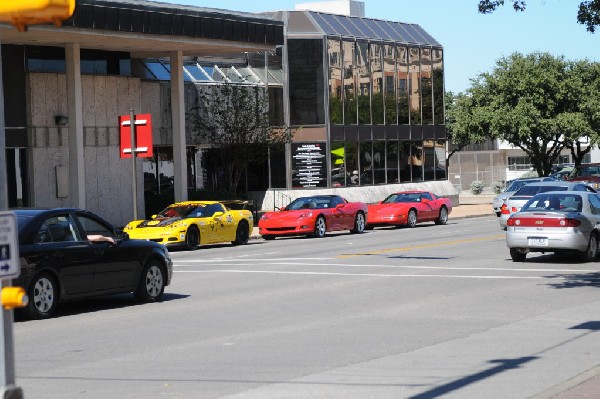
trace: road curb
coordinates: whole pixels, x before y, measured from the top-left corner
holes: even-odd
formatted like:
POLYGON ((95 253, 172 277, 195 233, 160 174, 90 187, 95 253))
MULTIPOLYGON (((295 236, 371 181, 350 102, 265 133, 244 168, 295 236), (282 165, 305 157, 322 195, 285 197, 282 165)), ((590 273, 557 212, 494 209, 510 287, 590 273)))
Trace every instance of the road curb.
POLYGON ((583 398, 588 396, 575 395, 571 397, 568 395, 568 391, 580 386, 585 389, 589 388, 589 392, 600 392, 600 365, 592 368, 576 376, 541 393, 531 397, 528 399, 544 399, 561 398, 568 399, 583 398))

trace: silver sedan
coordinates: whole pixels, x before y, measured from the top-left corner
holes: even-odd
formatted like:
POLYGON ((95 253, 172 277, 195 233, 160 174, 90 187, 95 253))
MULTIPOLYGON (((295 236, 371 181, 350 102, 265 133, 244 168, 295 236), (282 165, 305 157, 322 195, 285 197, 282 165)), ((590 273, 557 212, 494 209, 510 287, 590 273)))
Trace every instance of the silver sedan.
POLYGON ((498 220, 500 225, 501 229, 506 230, 506 223, 509 217, 516 212, 518 212, 527 201, 536 194, 551 191, 584 191, 597 192, 595 190, 584 183, 578 182, 556 181, 546 181, 544 182, 531 183, 521 188, 511 196, 504 200, 504 203, 501 208, 501 214, 498 220))
POLYGON ((582 261, 593 261, 597 259, 600 233, 600 194, 589 192, 580 192, 554 191, 541 193, 534 196, 524 205, 520 211, 510 216, 507 222, 506 242, 513 261, 525 261, 527 254, 531 252, 576 253, 582 261))

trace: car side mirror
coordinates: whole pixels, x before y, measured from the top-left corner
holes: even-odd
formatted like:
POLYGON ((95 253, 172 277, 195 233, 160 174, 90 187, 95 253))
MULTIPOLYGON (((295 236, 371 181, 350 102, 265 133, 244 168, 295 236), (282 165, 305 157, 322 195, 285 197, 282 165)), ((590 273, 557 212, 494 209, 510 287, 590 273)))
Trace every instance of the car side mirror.
POLYGON ((151 219, 155 219, 157 216, 157 214, 155 214, 151 216, 151 219))
POLYGON ((345 207, 345 204, 341 203, 342 204, 337 204, 336 207, 336 209, 339 209, 345 207))
POLYGON ((213 214, 213 218, 216 219, 222 216, 223 216, 224 212, 216 212, 213 214))
POLYGON ((420 202, 427 203, 430 201, 430 200, 426 198, 422 198, 422 201, 420 202))

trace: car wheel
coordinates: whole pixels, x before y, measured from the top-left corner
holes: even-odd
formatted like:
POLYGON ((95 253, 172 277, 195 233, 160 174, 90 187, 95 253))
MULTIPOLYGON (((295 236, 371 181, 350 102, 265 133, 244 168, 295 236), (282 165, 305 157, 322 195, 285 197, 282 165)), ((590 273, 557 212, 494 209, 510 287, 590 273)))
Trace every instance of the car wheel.
POLYGON ((275 236, 271 235, 262 235, 262 237, 263 239, 268 241, 269 240, 274 240, 275 238, 275 236))
POLYGON ((326 224, 325 219, 323 216, 319 216, 316 220, 315 225, 313 236, 313 237, 317 238, 321 238, 325 236, 326 232, 326 224))
POLYGON ((526 258, 527 254, 527 253, 517 248, 510 248, 510 253, 511 257, 514 262, 524 262, 526 258))
POLYGON ((53 314, 58 304, 58 296, 59 292, 57 283, 53 276, 48 273, 41 273, 36 275, 31 283, 27 293, 29 300, 28 305, 23 309, 29 319, 44 319, 52 317, 53 314))
POLYGON ((193 250, 197 248, 199 244, 200 240, 200 234, 198 228, 195 226, 190 226, 187 231, 186 233, 185 242, 185 246, 187 250, 193 250))
POLYGON ((416 226, 417 222, 417 213, 415 209, 410 209, 410 210, 407 217, 407 226, 411 228, 413 228, 416 226))
POLYGON ((142 271, 136 292, 135 293, 135 297, 142 302, 155 302, 160 300, 164 292, 165 284, 165 279, 164 270, 160 263, 156 260, 150 260, 145 266, 142 271))
POLYGON ((351 233, 356 234, 361 234, 364 232, 365 228, 365 217, 363 213, 361 212, 357 212, 354 223, 354 229, 351 230, 351 233))
POLYGON ((592 233, 590 237, 587 250, 581 253, 580 257, 583 262, 591 262, 596 260, 598 253, 598 239, 596 235, 597 234, 592 233))
POLYGON ((444 206, 442 207, 441 207, 439 215, 435 222, 435 224, 440 225, 446 225, 448 220, 448 211, 446 207, 444 206))
POLYGON ((244 245, 248 243, 249 239, 249 227, 248 223, 244 220, 240 221, 237 227, 235 241, 231 241, 233 245, 244 245))

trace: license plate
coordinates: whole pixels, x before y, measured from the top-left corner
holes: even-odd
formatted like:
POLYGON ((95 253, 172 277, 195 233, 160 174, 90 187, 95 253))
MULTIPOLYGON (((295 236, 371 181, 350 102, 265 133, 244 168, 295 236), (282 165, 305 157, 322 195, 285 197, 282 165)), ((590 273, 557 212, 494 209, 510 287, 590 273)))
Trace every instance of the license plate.
POLYGON ((547 246, 548 244, 548 239, 544 237, 528 237, 528 245, 533 246, 547 246))

